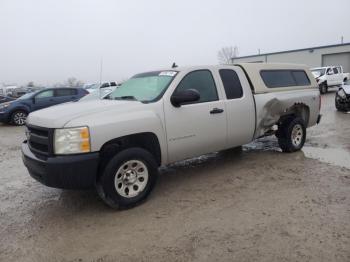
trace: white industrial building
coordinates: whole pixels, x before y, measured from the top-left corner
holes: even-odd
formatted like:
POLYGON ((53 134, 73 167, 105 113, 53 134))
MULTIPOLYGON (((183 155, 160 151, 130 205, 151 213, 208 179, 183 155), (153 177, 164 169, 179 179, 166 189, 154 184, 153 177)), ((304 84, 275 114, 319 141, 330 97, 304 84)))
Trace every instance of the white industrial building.
POLYGON ((324 66, 339 65, 343 66, 344 72, 350 72, 350 43, 346 43, 342 44, 330 45, 324 46, 320 46, 301 49, 292 50, 270 53, 261 54, 232 58, 232 63, 247 62, 273 62, 290 63, 305 64, 311 67, 319 67, 324 66))

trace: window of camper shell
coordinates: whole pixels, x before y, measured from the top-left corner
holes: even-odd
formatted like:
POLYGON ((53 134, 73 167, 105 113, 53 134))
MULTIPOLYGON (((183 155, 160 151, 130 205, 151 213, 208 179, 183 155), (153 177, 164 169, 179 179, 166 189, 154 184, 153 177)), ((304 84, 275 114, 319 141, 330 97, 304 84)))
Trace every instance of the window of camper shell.
POLYGON ((300 86, 305 86, 310 85, 310 81, 307 75, 304 70, 261 70, 260 74, 265 84, 268 88, 277 88, 281 87, 300 86))

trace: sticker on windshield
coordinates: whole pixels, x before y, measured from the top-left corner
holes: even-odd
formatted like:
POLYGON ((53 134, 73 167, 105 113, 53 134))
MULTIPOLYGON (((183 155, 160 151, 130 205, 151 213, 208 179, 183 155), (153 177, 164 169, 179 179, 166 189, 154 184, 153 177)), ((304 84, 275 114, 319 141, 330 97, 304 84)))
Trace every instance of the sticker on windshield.
POLYGON ((159 76, 168 76, 173 77, 178 73, 175 71, 163 71, 159 73, 159 76))

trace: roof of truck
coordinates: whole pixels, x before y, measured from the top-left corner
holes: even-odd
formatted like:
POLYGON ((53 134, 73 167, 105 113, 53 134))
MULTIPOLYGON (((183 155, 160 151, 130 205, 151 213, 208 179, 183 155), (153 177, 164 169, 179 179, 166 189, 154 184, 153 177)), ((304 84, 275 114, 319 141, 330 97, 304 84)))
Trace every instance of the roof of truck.
POLYGON ((293 90, 298 89, 315 88, 317 87, 317 83, 309 68, 309 66, 300 64, 280 63, 268 63, 261 62, 257 63, 243 63, 224 65, 205 65, 184 67, 166 68, 167 69, 157 70, 165 72, 172 71, 179 71, 177 72, 186 71, 191 71, 205 69, 215 70, 223 67, 237 66, 241 68, 245 73, 248 78, 249 82, 251 83, 251 87, 254 93, 267 93, 272 92, 293 90), (270 88, 266 86, 265 82, 264 82, 260 73, 265 70, 301 70, 305 72, 310 81, 310 84, 306 86, 298 86, 276 87, 270 88))
POLYGON ((298 89, 317 88, 317 83, 308 66, 300 64, 280 63, 240 63, 235 65, 240 67, 244 70, 250 81, 252 85, 252 88, 255 93, 267 93, 271 92, 293 90, 298 89), (305 72, 307 76, 310 81, 310 84, 305 86, 291 86, 277 87, 269 88, 264 82, 260 73, 265 70, 301 70, 305 72))

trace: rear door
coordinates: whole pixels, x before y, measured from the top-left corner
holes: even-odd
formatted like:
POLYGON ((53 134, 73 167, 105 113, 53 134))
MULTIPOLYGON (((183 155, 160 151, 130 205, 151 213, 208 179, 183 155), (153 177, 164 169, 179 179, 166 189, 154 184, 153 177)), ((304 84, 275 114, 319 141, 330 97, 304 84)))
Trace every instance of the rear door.
POLYGON ((338 74, 338 85, 342 85, 343 83, 344 78, 343 73, 342 67, 340 66, 335 67, 337 68, 338 74))
POLYGON ((171 94, 179 90, 192 89, 196 89, 200 94, 200 100, 196 102, 176 107, 171 104, 169 96, 167 99, 165 107, 164 105, 167 138, 168 140, 168 152, 169 162, 174 162, 180 160, 197 156, 223 149, 226 144, 226 112, 224 109, 224 102, 220 97, 215 80, 214 81, 213 71, 206 69, 188 72, 182 79, 171 94))
POLYGON ((78 93, 77 89, 71 88, 60 88, 55 90, 55 95, 56 103, 59 104, 71 101, 78 99, 78 93))
POLYGON ((250 86, 244 73, 241 68, 234 66, 222 67, 218 71, 223 86, 225 91, 226 99, 224 100, 226 116, 227 116, 227 147, 232 147, 242 145, 251 142, 255 131, 255 107, 254 100, 250 86))
POLYGON ((334 75, 334 83, 332 84, 336 85, 340 85, 342 82, 342 77, 339 71, 338 67, 334 67, 333 69, 334 75))

